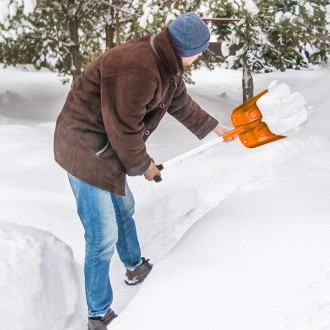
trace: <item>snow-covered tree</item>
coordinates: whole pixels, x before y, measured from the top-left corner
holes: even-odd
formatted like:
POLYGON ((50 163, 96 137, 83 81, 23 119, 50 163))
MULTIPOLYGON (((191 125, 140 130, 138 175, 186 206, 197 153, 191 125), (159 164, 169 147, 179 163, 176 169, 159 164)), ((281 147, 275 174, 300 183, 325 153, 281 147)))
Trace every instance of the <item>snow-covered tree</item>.
POLYGON ((326 64, 329 60, 329 34, 326 17, 328 0, 264 0, 260 1, 244 0, 224 0, 220 2, 216 1, 210 1, 210 9, 215 17, 235 17, 241 19, 239 23, 231 23, 227 25, 214 25, 214 32, 222 43, 222 47, 224 54, 231 45, 240 45, 241 47, 234 55, 228 56, 225 60, 224 66, 228 68, 243 68, 243 102, 253 96, 253 82, 251 72, 261 73, 290 68, 298 69, 313 64, 326 64))
POLYGON ((2 58, 8 64, 15 64, 27 60, 38 68, 42 66, 55 70, 63 74, 71 74, 74 80, 79 75, 84 64, 90 61, 92 56, 98 51, 100 51, 100 45, 98 39, 99 24, 98 20, 100 7, 99 1, 93 0, 82 0, 78 1, 72 0, 59 1, 43 0, 38 0, 33 9, 28 13, 24 11, 26 6, 21 7, 17 6, 17 10, 12 14, 7 15, 2 28, 2 58))
POLYGON ((134 5, 134 1, 120 0, 103 0, 104 8, 101 14, 103 16, 105 23, 105 34, 106 48, 111 48, 116 45, 118 45, 131 39, 134 38, 134 34, 131 28, 136 23, 140 16, 137 14, 136 5, 134 5))
MULTIPOLYGON (((171 22, 176 16, 189 11, 194 11, 202 17, 237 18, 239 22, 220 24, 211 24, 213 32, 221 43, 222 53, 226 56, 224 66, 228 68, 243 68, 243 100, 249 99, 253 94, 253 82, 251 72, 261 73, 290 68, 298 69, 313 64, 322 64, 329 63, 329 55, 330 7, 329 0, 253 0, 177 0, 173 1, 165 0, 62 0, 0 0, 0 61, 8 64, 31 63, 38 68, 43 66, 67 75, 71 74, 75 79, 80 73, 83 67, 93 59, 100 51, 149 33, 157 33, 171 22), (235 45, 239 48, 235 55, 229 55, 228 48, 235 45)), ((205 64, 211 68, 214 63, 214 56, 209 52, 205 52, 203 57, 195 66, 205 64)), ((185 77, 189 80, 189 74, 185 77)))
POLYGON ((133 7, 135 12, 139 17, 136 21, 134 28, 136 28, 144 34, 146 30, 154 33, 158 32, 166 26, 179 15, 191 11, 198 11, 201 1, 187 0, 178 0, 174 1, 164 0, 148 0, 143 2, 138 0, 133 0, 133 7))
POLYGON ((252 0, 247 1, 241 0, 225 0, 220 3, 217 1, 210 1, 210 8, 211 12, 215 17, 224 18, 236 18, 240 21, 226 24, 217 24, 213 25, 213 32, 218 36, 218 40, 222 42, 222 53, 228 53, 227 49, 234 45, 241 46, 234 56, 227 56, 223 66, 229 68, 243 68, 242 85, 243 97, 243 101, 250 99, 253 95, 253 81, 251 72, 265 65, 260 49, 262 44, 266 42, 265 37, 258 20, 259 9, 252 0))
POLYGON ((10 20, 16 16, 18 11, 21 11, 24 16, 27 16, 33 12, 36 6, 36 0, 0 0, 0 22, 3 26, 8 27, 10 23, 10 20))
POLYGON ((0 61, 7 63, 10 63, 16 60, 19 63, 30 63, 30 60, 34 51, 34 47, 33 43, 30 45, 26 45, 24 54, 17 52, 18 48, 23 46, 20 44, 11 43, 7 40, 16 39, 20 39, 17 37, 23 33, 22 28, 17 26, 18 21, 26 17, 31 14, 34 10, 36 5, 36 1, 32 0, 33 1, 11 0, 0 0, 0 61))
POLYGON ((266 32, 270 42, 264 51, 265 60, 272 64, 274 68, 282 70, 289 68, 293 68, 298 69, 302 67, 306 67, 310 64, 323 64, 329 62, 329 50, 330 45, 329 32, 327 29, 327 11, 326 6, 330 4, 328 0, 311 0, 307 1, 297 0, 268 0, 266 9, 262 12, 264 20, 260 22, 266 32))
POLYGON ((109 48, 126 41, 130 38, 127 27, 133 20, 138 18, 132 7, 132 2, 124 0, 66 0, 62 1, 38 0, 33 7, 31 5, 26 9, 23 0, 0 0, 6 9, 1 17, 0 26, 0 60, 8 64, 31 63, 37 68, 46 67, 65 75, 72 75, 74 79, 79 75, 83 67, 88 63, 102 50, 109 48), (10 8, 10 1, 15 1, 15 11, 10 8))

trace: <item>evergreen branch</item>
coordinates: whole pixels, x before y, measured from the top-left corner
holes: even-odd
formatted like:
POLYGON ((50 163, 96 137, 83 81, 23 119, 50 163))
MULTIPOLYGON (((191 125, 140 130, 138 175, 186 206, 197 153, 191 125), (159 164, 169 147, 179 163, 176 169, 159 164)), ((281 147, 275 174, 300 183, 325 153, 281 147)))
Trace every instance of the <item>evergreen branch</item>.
POLYGON ((76 15, 78 15, 83 5, 84 3, 85 5, 85 0, 80 0, 76 10, 76 15))
POLYGON ((70 49, 68 47, 72 46, 72 43, 69 43, 60 41, 54 37, 47 35, 46 36, 41 33, 37 31, 36 30, 36 34, 29 34, 29 37, 32 39, 39 40, 43 40, 48 39, 57 43, 57 44, 61 44, 62 47, 63 45, 63 49, 65 49, 67 53, 71 54, 70 53, 70 49))
POLYGON ((125 3, 133 4, 133 1, 129 0, 122 0, 122 2, 127 2, 125 3))
POLYGON ((103 0, 101 0, 101 2, 117 10, 125 13, 131 15, 129 16, 134 16, 139 17, 139 15, 132 13, 117 6, 107 2, 103 0))
POLYGON ((97 2, 94 2, 94 7, 92 4, 91 8, 88 8, 90 9, 79 17, 86 17, 90 15, 90 13, 92 13, 97 6, 97 2))

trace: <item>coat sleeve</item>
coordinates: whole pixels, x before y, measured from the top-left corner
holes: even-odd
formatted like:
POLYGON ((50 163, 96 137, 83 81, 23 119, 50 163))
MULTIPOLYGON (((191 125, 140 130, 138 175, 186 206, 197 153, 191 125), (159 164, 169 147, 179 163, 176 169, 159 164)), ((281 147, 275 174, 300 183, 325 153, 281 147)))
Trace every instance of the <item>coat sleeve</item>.
POLYGON ((146 113, 146 106, 154 96, 156 84, 140 76, 131 74, 122 74, 113 76, 103 77, 101 84, 101 104, 103 120, 108 138, 112 147, 121 161, 128 175, 134 176, 144 174, 151 162, 151 158, 147 153, 145 143, 143 139, 145 130, 143 120, 146 113))
POLYGON ((185 84, 181 77, 176 91, 173 97, 168 113, 174 117, 179 121, 194 134, 200 139, 202 139, 214 129, 217 125, 218 121, 206 112, 202 110, 200 106, 188 95, 185 84))

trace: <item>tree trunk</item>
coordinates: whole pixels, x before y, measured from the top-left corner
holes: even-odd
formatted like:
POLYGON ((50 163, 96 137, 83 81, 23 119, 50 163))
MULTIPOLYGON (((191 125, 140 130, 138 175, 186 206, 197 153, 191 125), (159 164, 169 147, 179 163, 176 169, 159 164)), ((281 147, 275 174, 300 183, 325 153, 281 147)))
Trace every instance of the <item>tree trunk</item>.
POLYGON ((116 11, 116 46, 120 45, 120 30, 119 17, 119 13, 120 12, 116 11))
POLYGON ((254 91, 254 87, 253 78, 250 70, 246 63, 244 63, 243 67, 242 86, 243 98, 243 102, 245 102, 253 97, 254 91))
POLYGON ((80 75, 82 66, 82 60, 80 52, 80 47, 78 31, 79 27, 79 19, 75 16, 70 16, 69 18, 70 34, 72 45, 71 43, 70 50, 72 58, 72 65, 71 72, 73 79, 73 83, 79 75, 80 75))
POLYGON ((245 42, 244 49, 244 54, 242 58, 243 69, 242 86, 243 98, 243 102, 245 102, 253 97, 254 88, 253 79, 249 66, 249 47, 251 42, 250 38, 251 32, 251 28, 250 19, 246 19, 245 22, 245 27, 247 39, 245 42))
POLYGON ((106 49, 110 49, 110 48, 114 47, 114 37, 115 33, 114 20, 114 9, 111 5, 110 7, 111 1, 109 0, 109 16, 106 21, 105 33, 106 43, 106 49))
POLYGON ((114 32, 115 32, 114 28, 113 23, 110 25, 106 24, 105 32, 106 34, 106 49, 109 49, 113 47, 114 45, 114 41, 113 43, 114 37, 114 32))

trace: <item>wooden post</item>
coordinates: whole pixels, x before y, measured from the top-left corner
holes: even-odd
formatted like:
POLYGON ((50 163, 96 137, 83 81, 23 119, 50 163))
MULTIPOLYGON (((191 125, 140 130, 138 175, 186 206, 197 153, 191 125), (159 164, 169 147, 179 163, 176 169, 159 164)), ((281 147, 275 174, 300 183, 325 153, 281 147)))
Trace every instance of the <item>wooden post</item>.
MULTIPOLYGON (((242 84, 242 96, 243 102, 244 102, 252 98, 254 93, 254 84, 252 74, 250 69, 247 64, 247 63, 246 53, 243 62, 242 84)), ((236 19, 237 18, 205 18, 203 19, 206 23, 209 22, 219 24, 228 24, 234 22, 238 22, 242 20, 240 18, 236 19)), ((247 30, 249 27, 249 25, 247 25, 247 30)))

